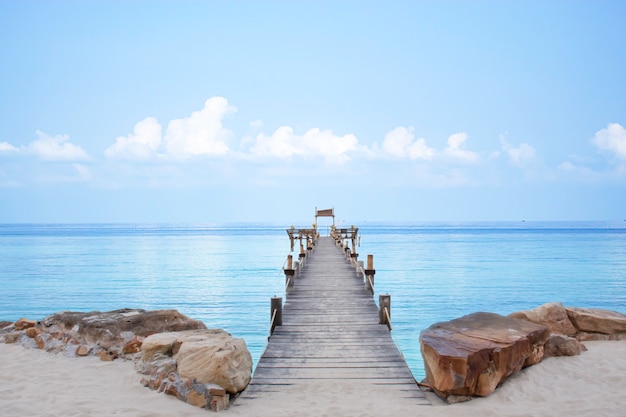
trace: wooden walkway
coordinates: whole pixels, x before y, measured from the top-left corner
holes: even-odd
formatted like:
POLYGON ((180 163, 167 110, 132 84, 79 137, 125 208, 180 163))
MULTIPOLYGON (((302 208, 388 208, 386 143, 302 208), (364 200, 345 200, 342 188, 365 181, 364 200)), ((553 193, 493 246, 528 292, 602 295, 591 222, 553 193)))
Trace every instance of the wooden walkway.
POLYGON ((307 386, 311 384, 332 384, 339 389, 347 384, 363 384, 384 385, 386 390, 391 389, 400 397, 414 399, 417 406, 430 404, 419 389, 403 357, 393 341, 386 325, 379 324, 378 309, 371 294, 339 248, 331 237, 320 237, 312 254, 308 256, 304 267, 288 292, 282 313, 283 325, 277 326, 257 366, 250 384, 239 399, 249 399, 260 397, 267 393, 307 386))

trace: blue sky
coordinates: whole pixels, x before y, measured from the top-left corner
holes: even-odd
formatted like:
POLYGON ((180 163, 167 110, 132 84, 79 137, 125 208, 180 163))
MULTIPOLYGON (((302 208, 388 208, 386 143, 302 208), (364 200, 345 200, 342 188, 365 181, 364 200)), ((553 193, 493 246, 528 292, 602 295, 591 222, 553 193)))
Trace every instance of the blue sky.
POLYGON ((626 220, 626 5, 623 1, 434 1, 264 2, 66 1, 34 2, 0 1, 0 176, 0 222, 159 222, 308 221, 315 207, 334 207, 341 217, 361 221, 568 220, 626 220))

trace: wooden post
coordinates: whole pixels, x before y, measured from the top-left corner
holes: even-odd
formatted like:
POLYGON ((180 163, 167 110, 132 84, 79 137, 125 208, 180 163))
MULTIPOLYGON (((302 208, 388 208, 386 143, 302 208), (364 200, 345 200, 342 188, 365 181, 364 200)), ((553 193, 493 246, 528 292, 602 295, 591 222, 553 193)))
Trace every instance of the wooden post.
POLYGON ((356 268, 358 264, 357 263, 358 258, 358 254, 356 251, 356 247, 354 239, 352 241, 352 251, 350 255, 351 261, 351 265, 355 267, 356 268))
POLYGON ((390 317, 390 294, 380 294, 379 297, 379 324, 385 324, 391 328, 390 317))
POLYGON ((272 335, 276 326, 282 326, 282 297, 271 297, 271 306, 270 317, 271 321, 270 332, 270 336, 272 335))
POLYGON ((374 292, 374 278, 375 272, 373 259, 373 255, 369 254, 367 256, 367 267, 365 270, 366 279, 365 280, 366 287, 372 294, 373 296, 374 292))
POLYGON ((300 244, 300 249, 299 258, 301 265, 303 265, 305 261, 306 255, 304 248, 304 246, 301 241, 300 244))
POLYGON ((284 269, 285 277, 286 281, 285 281, 287 290, 288 289, 294 286, 294 278, 295 272, 293 268, 293 260, 292 255, 288 255, 287 260, 287 267, 288 268, 284 269))

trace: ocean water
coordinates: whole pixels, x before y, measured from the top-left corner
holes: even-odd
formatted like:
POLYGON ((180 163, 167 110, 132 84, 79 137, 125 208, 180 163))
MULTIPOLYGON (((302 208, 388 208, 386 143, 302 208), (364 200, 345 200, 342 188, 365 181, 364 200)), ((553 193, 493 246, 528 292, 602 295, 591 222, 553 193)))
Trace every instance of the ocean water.
MULTIPOLYGON (((122 308, 176 309, 189 316, 203 321, 208 327, 222 328, 246 341, 256 363, 267 343, 270 297, 284 295, 284 276, 281 270, 291 249, 284 225, 244 224, 220 226, 205 225, 91 224, 0 224, 0 320, 39 319, 58 311, 105 311, 122 308)), ((374 254, 376 298, 383 293, 391 293, 393 336, 417 379, 423 378, 424 372, 419 347, 419 332, 432 324, 478 311, 506 314, 556 300, 572 306, 605 308, 626 313, 626 222, 554 222, 375 224, 364 222, 360 227, 360 260, 374 254)), ((327 234, 328 227, 320 227, 320 233, 327 234)))

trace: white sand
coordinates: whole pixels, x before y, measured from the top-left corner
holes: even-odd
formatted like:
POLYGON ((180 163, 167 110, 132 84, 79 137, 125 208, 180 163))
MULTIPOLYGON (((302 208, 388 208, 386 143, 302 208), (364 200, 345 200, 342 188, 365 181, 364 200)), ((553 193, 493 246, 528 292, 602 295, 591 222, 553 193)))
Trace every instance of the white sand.
MULTIPOLYGON (((577 357, 551 358, 525 370, 507 381, 491 396, 460 404, 444 405, 434 398, 434 406, 414 406, 410 401, 401 399, 386 390, 360 386, 340 387, 326 387, 321 384, 313 385, 309 389, 270 395, 255 399, 237 402, 231 409, 219 414, 227 417, 252 416, 375 416, 379 417, 430 416, 509 416, 626 416, 626 341, 616 342, 586 342, 589 351, 577 357)), ((151 391, 139 384, 140 376, 128 361, 103 362, 94 358, 70 358, 0 343, 0 416, 103 416, 120 415, 134 417, 207 416, 208 411, 188 405, 171 397, 151 391)))

